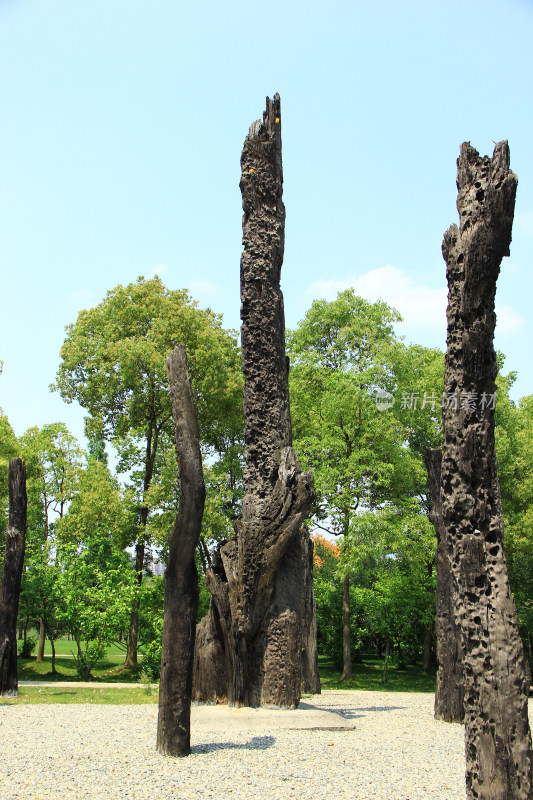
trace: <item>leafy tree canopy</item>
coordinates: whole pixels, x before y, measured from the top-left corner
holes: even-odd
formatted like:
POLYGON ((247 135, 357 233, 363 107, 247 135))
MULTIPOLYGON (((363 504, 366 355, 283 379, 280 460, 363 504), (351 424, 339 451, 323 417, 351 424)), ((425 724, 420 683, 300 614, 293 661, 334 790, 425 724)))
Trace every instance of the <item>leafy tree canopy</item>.
MULTIPOLYGON (((145 438, 149 431, 154 438, 164 429, 173 432, 166 370, 166 357, 177 344, 185 343, 197 402, 202 440, 215 447, 225 432, 224 422, 235 416, 235 406, 242 387, 235 334, 222 330, 221 317, 208 309, 200 309, 185 290, 168 290, 158 277, 148 280, 141 277, 134 283, 113 288, 101 303, 94 308, 80 312, 76 323, 67 327, 67 335, 61 351, 61 362, 54 387, 68 403, 77 400, 99 424, 102 435, 119 446, 126 437, 145 438)), ((122 468, 129 469, 132 465, 126 454, 122 468)))

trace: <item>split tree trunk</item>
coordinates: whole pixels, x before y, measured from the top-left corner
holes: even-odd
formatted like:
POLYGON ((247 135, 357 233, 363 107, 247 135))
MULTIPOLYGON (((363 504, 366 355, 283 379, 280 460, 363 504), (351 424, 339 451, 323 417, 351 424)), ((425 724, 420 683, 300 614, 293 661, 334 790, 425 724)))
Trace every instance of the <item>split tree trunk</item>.
POLYGON ((27 516, 26 469, 21 459, 17 458, 9 460, 8 482, 9 488, 9 518, 6 535, 6 544, 0 591, 0 696, 18 696, 17 657, 17 633, 16 629, 22 572, 24 559, 27 516))
MULTIPOLYGON (((211 617, 203 626, 211 637, 218 631, 226 668, 228 703, 236 705, 271 705, 293 707, 299 704, 302 682, 318 683, 316 652, 309 643, 314 627, 305 616, 309 609, 310 568, 309 536, 302 526, 315 498, 312 473, 303 473, 292 444, 288 383, 288 361, 285 354, 284 311, 279 279, 283 260, 285 211, 282 199, 281 117, 279 95, 268 101, 263 120, 252 123, 242 151, 240 185, 243 202, 243 251, 241 259, 241 317, 242 359, 244 376, 245 454, 244 492, 242 521, 236 523, 236 537, 222 546, 215 564, 207 573, 206 582, 213 598, 211 617)), ((204 683, 198 690, 212 697, 215 693, 204 683)), ((203 657, 198 653, 198 665, 203 657)))
POLYGON ((164 755, 187 756, 190 752, 190 713, 192 690, 192 678, 197 609, 199 597, 198 578, 194 556, 200 535, 204 508, 205 494, 196 410, 184 344, 174 349, 167 361, 167 368, 175 427, 175 442, 180 478, 180 508, 169 542, 169 556, 165 573, 164 614, 157 739, 157 750, 164 755))
POLYGON ((455 588, 456 618, 462 633, 464 689, 467 798, 478 800, 529 800, 533 797, 531 736, 529 728, 524 654, 515 606, 510 591, 503 547, 503 525, 494 446, 494 413, 492 407, 497 369, 493 340, 496 319, 494 309, 496 283, 502 257, 509 254, 517 179, 509 168, 509 149, 506 141, 495 146, 493 158, 481 157, 467 142, 461 146, 457 178, 460 228, 453 224, 444 236, 443 253, 447 266, 448 288, 448 327, 445 379, 444 439, 441 481, 442 512, 455 588))
POLYGON ((454 616, 455 596, 445 529, 442 516, 442 504, 440 491, 442 452, 439 448, 431 449, 427 448, 425 455, 425 462, 428 475, 432 506, 430 517, 437 535, 436 568, 436 639, 438 667, 435 696, 435 718, 449 722, 462 722, 464 718, 462 660, 461 657, 461 633, 454 616))

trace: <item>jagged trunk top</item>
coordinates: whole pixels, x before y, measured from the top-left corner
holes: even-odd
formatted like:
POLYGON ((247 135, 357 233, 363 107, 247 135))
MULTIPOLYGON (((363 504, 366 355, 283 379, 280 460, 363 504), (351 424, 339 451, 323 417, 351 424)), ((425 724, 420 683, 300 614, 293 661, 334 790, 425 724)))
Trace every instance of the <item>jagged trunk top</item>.
POLYGON ((243 521, 249 520, 260 509, 275 485, 282 448, 292 444, 289 404, 288 371, 285 349, 283 296, 279 285, 284 249, 285 208, 282 199, 283 178, 282 169, 280 97, 276 94, 273 99, 267 98, 263 120, 252 123, 241 154, 241 187, 243 208, 243 251, 241 259, 241 311, 242 361, 245 380, 244 396, 246 469, 244 479, 243 521))
POLYGON ((487 358, 480 355, 491 348, 496 320, 494 309, 496 284, 502 258, 509 255, 517 181, 516 175, 509 170, 510 154, 507 140, 496 144, 493 157, 483 157, 468 143, 463 143, 458 161, 457 186, 458 190, 457 207, 460 218, 460 228, 453 224, 445 234, 442 249, 447 266, 447 277, 449 290, 447 317, 448 323, 446 384, 445 393, 469 393, 484 392, 488 395, 494 393, 497 368, 494 354, 488 370, 487 358), (486 226, 490 218, 490 231, 486 226), (464 317, 468 308, 468 320, 464 317))

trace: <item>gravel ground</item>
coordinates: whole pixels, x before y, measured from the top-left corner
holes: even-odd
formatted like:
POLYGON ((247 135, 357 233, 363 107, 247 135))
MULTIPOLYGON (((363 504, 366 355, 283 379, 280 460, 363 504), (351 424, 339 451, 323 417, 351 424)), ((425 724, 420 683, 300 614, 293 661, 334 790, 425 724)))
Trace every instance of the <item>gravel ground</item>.
POLYGON ((433 720, 433 694, 327 691, 306 701, 298 712, 242 711, 203 707, 193 711, 192 755, 184 759, 164 758, 155 752, 157 706, 56 705, 0 706, 0 799, 7 800, 184 800, 203 798, 282 800, 345 800, 465 800, 463 727, 433 720))

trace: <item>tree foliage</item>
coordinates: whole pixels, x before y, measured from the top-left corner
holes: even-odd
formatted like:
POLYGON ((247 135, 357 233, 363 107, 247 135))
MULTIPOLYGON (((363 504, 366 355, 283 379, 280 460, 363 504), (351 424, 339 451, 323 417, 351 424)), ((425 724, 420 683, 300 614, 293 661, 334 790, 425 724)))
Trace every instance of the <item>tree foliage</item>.
POLYGON ((134 590, 135 574, 123 546, 134 519, 117 483, 110 475, 105 465, 92 458, 80 475, 77 490, 72 499, 68 512, 58 523, 57 538, 58 562, 60 566, 59 587, 61 605, 58 615, 75 639, 77 647, 76 659, 79 674, 86 677, 108 647, 127 627, 134 590))
MULTIPOLYGON (((158 278, 147 280, 141 277, 133 284, 115 287, 98 306, 80 313, 76 323, 67 327, 67 336, 61 350, 61 362, 54 387, 67 402, 78 401, 89 413, 87 428, 93 439, 111 441, 118 453, 118 472, 125 473, 134 492, 137 512, 137 529, 132 532, 132 542, 136 542, 136 567, 139 586, 142 580, 146 541, 150 541, 153 529, 161 536, 161 516, 169 511, 177 492, 176 475, 166 480, 165 473, 173 466, 174 430, 167 382, 166 357, 177 344, 185 343, 196 399, 200 436, 205 453, 220 454, 242 431, 242 378, 235 334, 223 330, 220 316, 207 309, 200 309, 185 290, 169 291, 158 278), (164 480, 172 493, 161 492, 153 485, 164 480)), ((133 602, 127 663, 136 664, 138 598, 133 602)))

